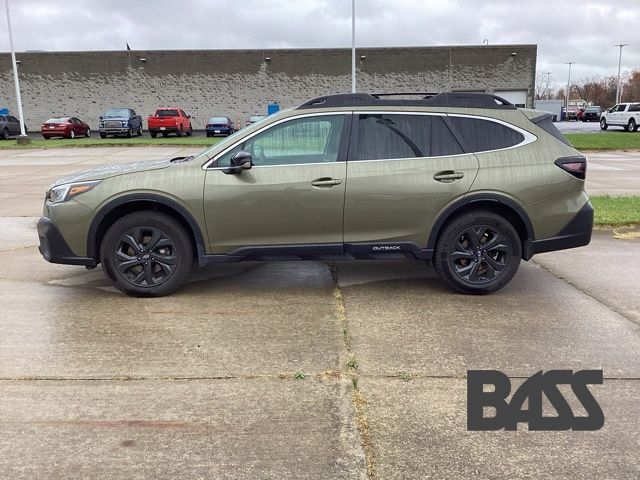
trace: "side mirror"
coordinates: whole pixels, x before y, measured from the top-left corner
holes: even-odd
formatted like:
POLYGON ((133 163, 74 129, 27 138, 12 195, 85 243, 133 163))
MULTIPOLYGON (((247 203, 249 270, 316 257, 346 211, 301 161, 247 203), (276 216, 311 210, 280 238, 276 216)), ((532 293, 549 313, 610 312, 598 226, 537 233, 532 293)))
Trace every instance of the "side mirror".
POLYGON ((244 170, 252 169, 253 164, 252 160, 252 156, 249 152, 243 151, 239 151, 232 156, 230 160, 231 165, 225 170, 225 173, 231 173, 233 174, 240 173, 244 170))
POLYGON ((186 117, 190 119, 191 117, 191 115, 186 115, 188 116, 186 117))

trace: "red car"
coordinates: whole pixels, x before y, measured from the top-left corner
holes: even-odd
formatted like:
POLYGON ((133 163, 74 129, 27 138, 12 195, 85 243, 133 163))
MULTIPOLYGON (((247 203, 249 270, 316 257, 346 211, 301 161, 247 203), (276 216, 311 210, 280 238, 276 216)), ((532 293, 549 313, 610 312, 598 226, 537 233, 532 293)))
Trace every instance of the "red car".
POLYGON ((41 125, 41 135, 47 140, 53 137, 74 138, 81 136, 90 137, 91 133, 90 126, 76 117, 59 117, 57 118, 51 118, 41 125))
POLYGON ((180 138, 182 135, 191 136, 192 132, 191 120, 191 116, 186 114, 182 109, 176 107, 158 108, 154 115, 148 117, 148 129, 152 138, 156 138, 159 132, 165 137, 170 133, 176 133, 180 138))

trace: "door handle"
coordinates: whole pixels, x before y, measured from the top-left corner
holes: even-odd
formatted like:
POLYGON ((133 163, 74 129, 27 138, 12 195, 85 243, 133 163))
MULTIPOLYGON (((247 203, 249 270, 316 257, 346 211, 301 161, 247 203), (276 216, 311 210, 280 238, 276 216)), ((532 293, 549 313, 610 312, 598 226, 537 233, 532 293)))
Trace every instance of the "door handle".
POLYGON ((311 185, 317 187, 328 187, 338 185, 342 183, 342 181, 343 180, 324 177, 315 180, 311 182, 311 185))
POLYGON ((460 172, 450 171, 444 171, 434 174, 433 178, 438 181, 445 183, 449 183, 464 177, 464 173, 460 172))

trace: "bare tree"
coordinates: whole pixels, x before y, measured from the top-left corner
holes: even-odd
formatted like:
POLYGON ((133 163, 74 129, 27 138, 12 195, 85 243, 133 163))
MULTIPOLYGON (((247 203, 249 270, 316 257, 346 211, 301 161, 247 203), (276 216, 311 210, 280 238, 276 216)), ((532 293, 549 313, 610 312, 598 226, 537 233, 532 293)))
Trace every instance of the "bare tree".
POLYGON ((550 72, 536 72, 535 97, 537 99, 549 99, 552 95, 556 85, 552 81, 550 72))

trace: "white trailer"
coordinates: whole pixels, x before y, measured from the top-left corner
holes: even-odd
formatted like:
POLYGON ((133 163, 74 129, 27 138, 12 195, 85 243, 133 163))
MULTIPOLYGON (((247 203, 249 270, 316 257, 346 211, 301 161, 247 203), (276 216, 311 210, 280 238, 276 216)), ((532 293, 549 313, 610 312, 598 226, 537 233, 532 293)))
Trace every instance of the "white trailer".
POLYGON ((560 121, 562 117, 562 113, 564 102, 561 100, 534 100, 534 109, 539 110, 545 111, 551 113, 554 117, 553 122, 560 121))

